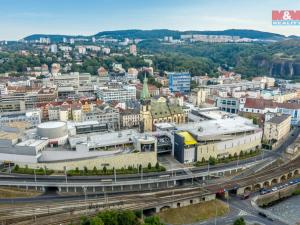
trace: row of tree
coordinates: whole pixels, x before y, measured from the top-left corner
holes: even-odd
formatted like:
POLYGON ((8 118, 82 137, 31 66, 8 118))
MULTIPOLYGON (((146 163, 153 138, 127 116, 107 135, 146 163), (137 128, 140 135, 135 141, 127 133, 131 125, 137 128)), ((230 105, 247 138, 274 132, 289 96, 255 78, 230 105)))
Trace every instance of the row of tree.
POLYGON ((87 216, 82 217, 80 221, 80 225, 164 225, 157 216, 146 217, 145 219, 142 218, 142 214, 141 211, 118 210, 111 210, 107 211, 99 212, 96 216, 92 217, 85 217, 87 216))

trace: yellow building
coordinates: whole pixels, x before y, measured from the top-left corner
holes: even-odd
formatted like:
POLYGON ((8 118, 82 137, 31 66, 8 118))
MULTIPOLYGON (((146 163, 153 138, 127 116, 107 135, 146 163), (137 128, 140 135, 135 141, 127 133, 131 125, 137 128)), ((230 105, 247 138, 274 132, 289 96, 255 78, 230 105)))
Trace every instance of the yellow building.
POLYGON ((279 141, 283 139, 283 138, 287 136, 290 130, 291 124, 291 116, 286 114, 281 114, 283 115, 277 115, 273 117, 267 121, 265 121, 264 128, 264 140, 268 142, 271 141, 279 141))
POLYGON ((85 113, 91 112, 92 110, 92 104, 90 104, 86 101, 83 105, 82 103, 82 111, 85 113))
POLYGON ((186 116, 182 108, 178 105, 167 102, 166 98, 162 97, 158 99, 150 99, 150 95, 148 91, 147 78, 145 78, 144 81, 143 90, 141 94, 141 104, 140 117, 141 127, 142 131, 153 131, 155 128, 154 124, 164 122, 181 124, 179 123, 185 123, 186 119, 186 116))
POLYGON ((288 101, 292 99, 297 98, 298 94, 295 90, 294 92, 288 92, 280 94, 274 96, 274 101, 279 102, 277 103, 282 103, 288 101))

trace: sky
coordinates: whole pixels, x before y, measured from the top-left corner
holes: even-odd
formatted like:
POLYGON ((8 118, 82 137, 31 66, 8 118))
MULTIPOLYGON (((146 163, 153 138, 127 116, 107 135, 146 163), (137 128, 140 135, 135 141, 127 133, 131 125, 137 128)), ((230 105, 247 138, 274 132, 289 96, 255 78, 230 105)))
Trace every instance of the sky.
POLYGON ((300 0, 0 0, 0 40, 17 40, 32 34, 53 34, 76 35, 92 35, 102 31, 132 29, 158 29, 191 30, 207 30, 242 29, 252 29, 277 33, 288 35, 300 35, 300 26, 272 26, 271 19, 272 10, 300 10, 300 0))

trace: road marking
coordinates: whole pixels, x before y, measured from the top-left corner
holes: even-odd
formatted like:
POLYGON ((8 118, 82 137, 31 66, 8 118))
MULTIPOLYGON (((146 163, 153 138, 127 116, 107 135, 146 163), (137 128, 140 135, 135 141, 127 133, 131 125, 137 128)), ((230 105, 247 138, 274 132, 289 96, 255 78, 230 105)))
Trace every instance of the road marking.
POLYGON ((246 211, 242 210, 241 209, 238 215, 241 216, 247 216, 248 214, 246 211))

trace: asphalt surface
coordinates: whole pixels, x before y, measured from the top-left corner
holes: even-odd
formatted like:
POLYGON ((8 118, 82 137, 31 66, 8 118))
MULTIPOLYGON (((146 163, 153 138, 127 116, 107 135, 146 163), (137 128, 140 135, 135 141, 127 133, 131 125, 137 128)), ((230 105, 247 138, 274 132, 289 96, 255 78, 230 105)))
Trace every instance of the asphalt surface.
POLYGON ((217 224, 221 225, 232 225, 236 219, 242 217, 246 220, 247 224, 251 224, 270 225, 286 225, 289 223, 284 223, 278 220, 267 217, 267 218, 263 217, 258 214, 260 211, 255 208, 251 205, 251 199, 243 200, 236 196, 230 196, 229 200, 224 202, 229 204, 230 209, 230 213, 223 217, 214 218, 207 221, 196 223, 194 224, 201 225, 213 225, 217 224))

